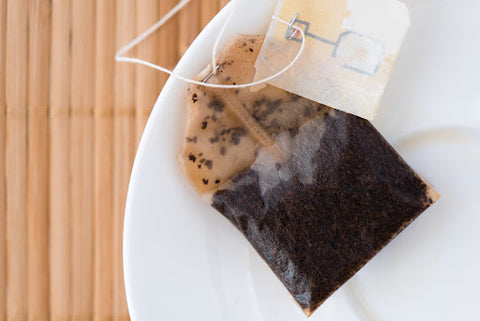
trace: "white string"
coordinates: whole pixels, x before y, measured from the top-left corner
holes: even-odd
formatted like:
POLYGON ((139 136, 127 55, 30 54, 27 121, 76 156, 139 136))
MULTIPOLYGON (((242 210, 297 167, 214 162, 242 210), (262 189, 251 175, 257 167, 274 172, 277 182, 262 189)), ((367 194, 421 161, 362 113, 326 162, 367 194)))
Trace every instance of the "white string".
MULTIPOLYGON (((305 36, 303 30, 295 25, 290 26, 300 32, 302 36, 301 46, 297 54, 291 62, 280 71, 266 78, 256 81, 244 84, 234 85, 212 84, 187 78, 177 74, 170 70, 147 61, 137 58, 123 56, 124 54, 144 40, 169 20, 173 16, 187 4, 192 0, 183 0, 174 7, 164 16, 160 20, 118 51, 115 56, 115 61, 131 63, 147 66, 166 73, 173 77, 191 84, 199 85, 212 88, 242 88, 259 85, 269 81, 277 77, 287 71, 299 58, 304 49, 305 41, 305 36)), ((220 39, 226 28, 227 24, 232 17, 233 9, 232 9, 217 38, 212 51, 212 62, 213 74, 216 70, 216 52, 220 39)), ((273 15, 272 19, 288 26, 291 24, 290 23, 273 15)))
POLYGON ((129 43, 123 47, 116 53, 115 57, 116 61, 123 61, 118 58, 128 58, 126 57, 122 57, 124 54, 144 40, 169 20, 179 11, 187 4, 192 0, 182 0, 167 13, 158 21, 129 43))

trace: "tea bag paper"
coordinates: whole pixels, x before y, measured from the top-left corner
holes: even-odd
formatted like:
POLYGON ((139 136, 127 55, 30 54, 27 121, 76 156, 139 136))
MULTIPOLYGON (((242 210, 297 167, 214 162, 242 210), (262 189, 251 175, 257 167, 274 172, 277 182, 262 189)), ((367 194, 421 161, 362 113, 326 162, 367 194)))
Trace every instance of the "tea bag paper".
MULTIPOLYGON (((178 158, 181 166, 196 191, 213 207, 239 229, 284 285, 306 315, 310 314, 414 219, 432 204, 438 196, 432 187, 413 171, 367 120, 323 105, 269 85, 253 93, 249 88, 235 89, 213 89, 191 84, 187 94, 188 116, 184 144, 178 158)), ((219 70, 207 82, 218 84, 250 83, 255 73, 254 65, 264 36, 246 35, 235 37, 227 48, 218 55, 219 70)))
MULTIPOLYGON (((278 0, 275 15, 287 21, 298 14, 294 24, 303 30, 305 35, 305 48, 299 60, 286 72, 270 81, 269 84, 326 105, 370 120, 374 117, 390 75, 392 68, 409 25, 408 9, 404 4, 395 0, 278 0)), ((300 49, 301 33, 273 20, 256 63, 257 72, 254 80, 260 80, 278 72, 292 60, 300 49)))

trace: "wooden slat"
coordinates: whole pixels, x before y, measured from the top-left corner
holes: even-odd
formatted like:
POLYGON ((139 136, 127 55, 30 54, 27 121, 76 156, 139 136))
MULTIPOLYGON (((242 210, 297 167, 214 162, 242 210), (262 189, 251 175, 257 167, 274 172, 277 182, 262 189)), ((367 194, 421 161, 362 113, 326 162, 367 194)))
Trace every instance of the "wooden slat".
MULTIPOLYGON (((158 94, 160 92, 159 71, 143 66, 136 67, 136 108, 135 112, 136 124, 136 143, 140 140, 145 125, 158 94)), ((159 19, 159 0, 137 0, 137 12, 136 10, 137 17, 136 21, 137 29, 137 35, 145 30, 159 19)), ((147 61, 158 63, 159 39, 159 34, 155 33, 138 46, 137 51, 137 56, 147 61)))
POLYGON ((224 6, 230 2, 230 0, 219 0, 219 7, 220 9, 224 7, 224 6))
POLYGON ((52 22, 50 80, 50 117, 49 140, 50 149, 49 166, 50 187, 49 191, 50 209, 50 247, 49 251, 50 257, 50 317, 52 321, 65 321, 70 320, 71 310, 71 257, 70 178, 69 162, 70 128, 69 114, 70 108, 70 79, 71 71, 70 62, 71 0, 53 0, 51 16, 52 22))
POLYGON ((5 106, 5 61, 6 11, 6 0, 0 0, 0 321, 6 321, 6 201, 5 178, 5 115, 6 111, 5 106))
POLYGON ((201 28, 204 28, 216 14, 218 12, 219 8, 219 3, 215 0, 201 0, 200 16, 200 20, 201 28))
POLYGON ((26 94, 27 90, 28 58, 28 0, 7 1, 6 78, 6 105, 7 109, 6 132, 6 179, 7 203, 7 320, 14 321, 25 321, 27 317, 27 208, 27 122, 26 115, 27 105, 26 94))
POLYGON ((198 0, 194 0, 187 4, 179 13, 178 40, 178 52, 179 56, 183 55, 195 38, 199 32, 200 28, 200 3, 198 0))
MULTIPOLYGON (((113 291, 113 307, 112 316, 115 321, 128 320, 128 315, 123 278, 122 247, 123 223, 126 194, 130 172, 133 160, 135 139, 135 121, 134 116, 135 94, 135 66, 128 64, 117 64, 115 70, 114 122, 114 146, 113 169, 113 291)), ((118 0, 116 10, 116 45, 117 49, 129 42, 136 36, 136 7, 134 1, 126 0, 118 0)), ((135 55, 135 50, 131 50, 128 55, 135 55)))
POLYGON ((28 125, 28 320, 33 321, 47 320, 49 316, 48 247, 48 105, 50 46, 50 0, 30 1, 29 34, 29 44, 28 125))
MULTIPOLYGON (((114 50, 125 44, 177 4, 179 0, 0 0, 0 321, 48 320, 57 321, 122 321, 128 319, 123 281, 122 250, 123 218, 127 188, 136 145, 152 107, 167 76, 160 72, 128 64, 115 65, 113 60, 114 50)), ((172 69, 199 31, 227 1, 211 0, 193 0, 188 6, 136 50, 129 53, 172 69)))
POLYGON ((113 122, 112 118, 113 108, 113 96, 114 84, 113 80, 114 70, 114 60, 115 40, 114 36, 115 20, 115 0, 96 1, 95 58, 95 99, 94 122, 94 190, 95 194, 94 201, 94 306, 93 321, 106 321, 111 320, 112 307, 113 267, 112 262, 113 222, 112 209, 113 211, 112 174, 113 140, 113 122))
MULTIPOLYGON (((178 60, 177 40, 178 30, 178 15, 171 18, 159 31, 159 64, 171 70, 174 68, 178 60)), ((160 17, 163 17, 171 8, 175 6, 178 2, 177 0, 162 0, 159 4, 160 17)), ((165 73, 159 72, 160 86, 163 86, 167 79, 168 79, 169 75, 165 73)))
POLYGON ((72 7, 72 35, 71 114, 70 158, 71 176, 71 187, 72 247, 72 321, 84 321, 93 319, 93 188, 93 115, 94 95, 95 13, 95 0, 73 0, 72 7))

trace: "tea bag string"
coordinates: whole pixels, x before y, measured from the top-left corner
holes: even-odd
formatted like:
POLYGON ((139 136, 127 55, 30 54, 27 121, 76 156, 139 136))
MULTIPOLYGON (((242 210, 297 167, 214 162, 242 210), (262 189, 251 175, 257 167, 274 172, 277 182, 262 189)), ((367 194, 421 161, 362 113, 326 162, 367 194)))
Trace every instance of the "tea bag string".
MULTIPOLYGON (((119 62, 124 62, 137 64, 146 66, 166 73, 173 77, 188 83, 213 88, 242 88, 259 85, 267 82, 281 75, 294 65, 301 55, 304 49, 305 43, 305 36, 302 29, 294 25, 294 19, 288 22, 272 15, 272 19, 287 26, 290 30, 293 29, 297 30, 302 36, 300 48, 293 60, 280 71, 266 78, 245 84, 228 85, 222 84, 213 84, 202 81, 199 81, 179 75, 168 69, 163 67, 139 58, 124 56, 127 52, 139 44, 167 22, 186 5, 192 0, 182 0, 158 21, 118 51, 115 56, 115 60, 119 62)), ((227 26, 233 15, 234 10, 232 8, 217 37, 212 50, 212 71, 210 75, 215 74, 217 68, 216 59, 218 47, 221 38, 227 27, 227 26)))

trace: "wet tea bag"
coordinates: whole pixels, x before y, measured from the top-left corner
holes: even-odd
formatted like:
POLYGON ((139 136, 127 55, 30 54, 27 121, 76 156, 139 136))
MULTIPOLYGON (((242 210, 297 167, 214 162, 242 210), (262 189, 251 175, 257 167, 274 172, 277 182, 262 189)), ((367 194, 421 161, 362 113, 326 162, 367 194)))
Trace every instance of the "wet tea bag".
MULTIPOLYGON (((307 316, 366 263, 393 238, 439 197, 430 185, 414 172, 367 120, 320 104, 269 85, 253 93, 249 88, 235 89, 221 89, 190 85, 188 92, 188 115, 185 142, 179 156, 179 161, 187 177, 200 195, 239 229, 286 287, 307 316)), ((218 55, 219 71, 208 79, 208 83, 225 84, 238 84, 251 82, 255 74, 254 64, 263 41, 263 36, 244 35, 235 37, 225 50, 218 55)))

